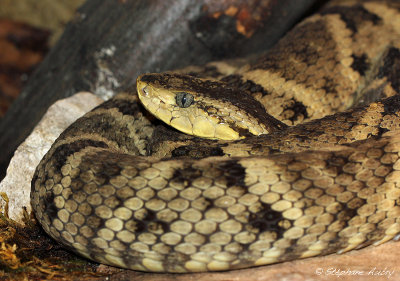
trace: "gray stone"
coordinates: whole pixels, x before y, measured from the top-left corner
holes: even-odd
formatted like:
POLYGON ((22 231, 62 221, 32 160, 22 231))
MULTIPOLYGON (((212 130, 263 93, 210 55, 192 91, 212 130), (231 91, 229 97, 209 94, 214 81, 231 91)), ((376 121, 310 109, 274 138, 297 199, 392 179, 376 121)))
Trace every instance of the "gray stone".
MULTIPOLYGON (((29 214, 31 212, 30 199, 31 181, 34 172, 39 162, 55 140, 70 124, 87 112, 104 101, 93 94, 86 92, 80 92, 68 98, 58 101, 51 106, 38 124, 22 144, 18 147, 13 156, 7 169, 7 175, 0 184, 0 192, 6 193, 9 199, 9 210, 8 214, 10 218, 18 222, 22 223, 23 213, 23 207, 26 207, 29 214)), ((5 202, 2 198, 0 204, 1 210, 4 210, 5 202)))

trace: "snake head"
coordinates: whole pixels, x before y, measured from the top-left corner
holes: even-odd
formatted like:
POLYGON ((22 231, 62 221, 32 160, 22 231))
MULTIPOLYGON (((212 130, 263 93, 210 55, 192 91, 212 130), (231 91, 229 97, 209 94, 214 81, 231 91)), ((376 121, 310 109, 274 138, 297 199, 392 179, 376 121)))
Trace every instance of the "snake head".
POLYGON ((258 135, 268 133, 278 128, 278 124, 284 126, 284 125, 272 117, 265 119, 266 113, 262 105, 248 94, 231 88, 224 82, 205 80, 186 75, 162 73, 163 74, 145 74, 138 77, 137 82, 137 89, 139 98, 146 109, 156 117, 180 131, 192 135, 205 138, 229 140, 233 140, 242 138, 252 135, 258 135))

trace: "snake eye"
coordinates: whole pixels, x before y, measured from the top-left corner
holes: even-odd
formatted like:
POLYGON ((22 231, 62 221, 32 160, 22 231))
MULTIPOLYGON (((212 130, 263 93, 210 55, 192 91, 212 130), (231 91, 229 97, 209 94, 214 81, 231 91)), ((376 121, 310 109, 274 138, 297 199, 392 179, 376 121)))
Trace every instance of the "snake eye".
POLYGON ((178 106, 182 108, 186 108, 190 106, 193 103, 194 99, 193 95, 190 94, 185 92, 180 92, 176 94, 176 102, 178 106))

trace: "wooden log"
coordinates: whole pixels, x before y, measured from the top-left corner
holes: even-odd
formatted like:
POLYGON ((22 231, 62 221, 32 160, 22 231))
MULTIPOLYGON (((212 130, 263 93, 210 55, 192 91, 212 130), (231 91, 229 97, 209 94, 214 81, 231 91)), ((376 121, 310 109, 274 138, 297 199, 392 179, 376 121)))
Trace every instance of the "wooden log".
POLYGON ((78 11, 74 19, 66 28, 64 34, 32 76, 25 88, 11 107, 0 124, 0 146, 2 150, 0 157, 0 179, 4 176, 9 160, 17 146, 23 141, 40 119, 50 105, 59 99, 67 97, 78 91, 91 91, 105 98, 112 96, 117 90, 125 88, 133 84, 138 74, 146 72, 157 72, 234 56, 245 55, 267 49, 307 11, 316 0, 282 1, 256 0, 242 0, 220 1, 202 0, 197 1, 183 0, 119 0, 88 0, 78 11))

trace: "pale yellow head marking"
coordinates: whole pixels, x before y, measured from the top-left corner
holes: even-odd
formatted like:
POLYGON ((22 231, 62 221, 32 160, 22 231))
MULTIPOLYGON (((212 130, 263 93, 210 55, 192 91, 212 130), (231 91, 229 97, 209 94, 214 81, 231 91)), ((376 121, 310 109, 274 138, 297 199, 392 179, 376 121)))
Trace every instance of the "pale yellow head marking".
POLYGON ((182 92, 155 86, 155 84, 143 82, 140 76, 137 80, 137 88, 139 99, 148 111, 164 122, 181 131, 188 134, 206 138, 231 140, 239 138, 239 134, 230 128, 228 124, 221 122, 220 118, 213 114, 211 115, 199 107, 194 104, 197 102, 204 102, 195 92, 182 92), (182 100, 187 102, 187 107, 183 107, 182 100))
MULTIPOLYGON (((260 112, 264 110, 258 102, 249 98, 246 93, 240 92, 235 92, 222 82, 204 80, 188 76, 176 74, 145 74, 137 78, 137 89, 139 98, 147 110, 161 120, 175 128, 185 133, 205 138, 228 140, 234 140, 250 135, 257 135, 264 134, 269 132, 265 124, 241 108, 237 107, 232 101, 233 100, 251 110, 255 115, 260 116, 260 112)), ((272 119, 272 128, 277 127, 272 119)))

